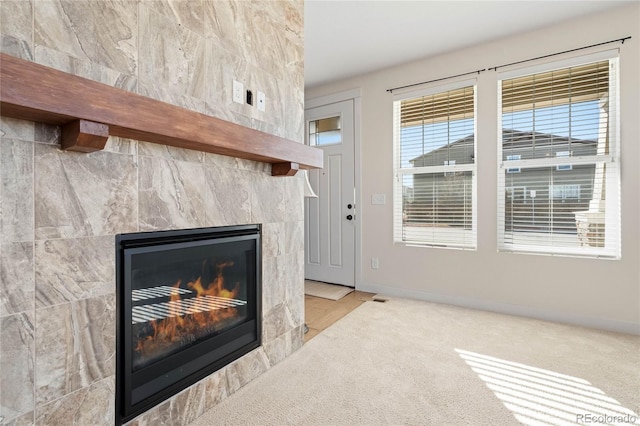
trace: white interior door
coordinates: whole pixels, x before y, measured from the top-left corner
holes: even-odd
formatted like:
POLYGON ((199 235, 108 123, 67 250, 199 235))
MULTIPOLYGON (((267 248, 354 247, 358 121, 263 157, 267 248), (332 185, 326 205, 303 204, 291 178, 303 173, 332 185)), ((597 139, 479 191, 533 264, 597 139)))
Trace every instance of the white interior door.
POLYGON ((355 202, 354 177, 354 100, 344 101, 305 110, 306 134, 306 143, 324 150, 324 169, 309 170, 309 181, 319 198, 307 198, 305 204, 305 275, 307 279, 355 287, 355 222, 357 218, 355 202))

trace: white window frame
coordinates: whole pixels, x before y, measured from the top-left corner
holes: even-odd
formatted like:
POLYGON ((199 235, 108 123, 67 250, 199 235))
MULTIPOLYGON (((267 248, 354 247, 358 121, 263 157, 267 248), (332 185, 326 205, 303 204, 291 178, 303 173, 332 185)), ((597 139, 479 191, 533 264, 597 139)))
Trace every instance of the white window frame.
POLYGON ((393 156, 394 188, 393 205, 394 243, 413 246, 471 250, 477 250, 477 119, 477 79, 467 79, 444 85, 438 85, 419 90, 406 91, 393 96, 393 156), (399 108, 403 100, 427 96, 463 88, 472 86, 474 110, 473 118, 474 138, 474 162, 470 164, 455 164, 455 160, 439 166, 430 166, 410 168, 399 168, 400 156, 401 126, 395 122, 395 117, 399 116, 399 108), (454 174, 458 172, 471 172, 472 182, 471 230, 459 230, 463 232, 467 232, 469 236, 460 240, 468 241, 464 244, 456 244, 444 241, 440 243, 436 240, 429 241, 416 239, 406 239, 403 235, 403 177, 412 174, 435 173, 454 174))
POLYGON ((619 88, 619 51, 616 49, 539 65, 498 72, 498 214, 498 252, 511 252, 613 259, 621 259, 620 173, 619 88), (614 117, 609 119, 608 136, 611 142, 609 154, 586 156, 566 157, 564 153, 553 158, 533 159, 507 161, 503 160, 502 133, 502 81, 509 79, 597 62, 609 59, 613 65, 609 72, 609 91, 610 113, 614 117), (529 244, 520 245, 509 242, 506 236, 504 216, 505 212, 505 182, 507 173, 513 173, 515 169, 523 169, 537 167, 553 167, 557 170, 568 170, 572 166, 585 164, 607 164, 606 185, 605 223, 612 226, 605 234, 604 247, 564 247, 544 245, 537 246, 529 244))

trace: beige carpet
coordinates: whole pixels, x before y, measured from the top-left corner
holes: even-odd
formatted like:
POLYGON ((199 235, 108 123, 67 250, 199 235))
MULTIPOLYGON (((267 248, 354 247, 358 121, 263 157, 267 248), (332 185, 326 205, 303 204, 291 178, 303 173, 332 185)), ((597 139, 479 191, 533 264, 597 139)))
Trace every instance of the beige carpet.
POLYGON ((305 295, 313 296, 333 300, 338 300, 350 293, 354 291, 354 289, 349 287, 338 285, 329 284, 310 280, 305 280, 305 295))
POLYGON ((601 424, 593 419, 614 424, 640 424, 635 413, 640 413, 640 337, 606 332, 411 300, 392 299, 385 303, 367 302, 311 340, 297 352, 228 398, 196 421, 193 426, 232 425, 533 425, 601 424))

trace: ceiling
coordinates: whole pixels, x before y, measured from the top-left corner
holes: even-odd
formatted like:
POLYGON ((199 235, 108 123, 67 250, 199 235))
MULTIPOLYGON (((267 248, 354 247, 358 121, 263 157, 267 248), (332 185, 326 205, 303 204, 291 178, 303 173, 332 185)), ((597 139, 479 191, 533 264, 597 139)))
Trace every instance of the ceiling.
POLYGON ((305 0, 305 87, 311 87, 454 50, 514 34, 539 28, 573 18, 628 4, 630 1, 595 1, 575 0, 553 1, 415 1, 393 0, 382 1, 366 0, 353 1, 343 0, 305 0))

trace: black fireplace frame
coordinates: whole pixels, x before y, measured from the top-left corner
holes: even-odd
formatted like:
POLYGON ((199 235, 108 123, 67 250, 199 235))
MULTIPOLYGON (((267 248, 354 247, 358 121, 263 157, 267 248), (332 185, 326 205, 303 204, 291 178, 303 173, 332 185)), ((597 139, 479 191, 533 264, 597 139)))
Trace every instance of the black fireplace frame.
POLYGON ((262 330, 261 300, 262 296, 261 281, 261 225, 255 224, 167 231, 149 232, 116 235, 116 293, 117 307, 116 325, 117 329, 116 348, 116 405, 115 425, 119 426, 260 346, 262 330), (255 292, 251 296, 256 310, 255 319, 242 324, 175 354, 169 356, 162 362, 167 371, 160 376, 154 378, 148 377, 147 366, 134 374, 145 383, 141 386, 133 386, 133 373, 127 375, 127 370, 131 370, 131 357, 127 358, 132 349, 131 328, 131 278, 126 276, 125 259, 127 250, 156 246, 162 244, 206 244, 206 241, 234 241, 255 239, 255 292), (169 370, 169 365, 184 365, 180 368, 169 370), (156 392, 150 389, 158 387, 163 388, 156 392))

